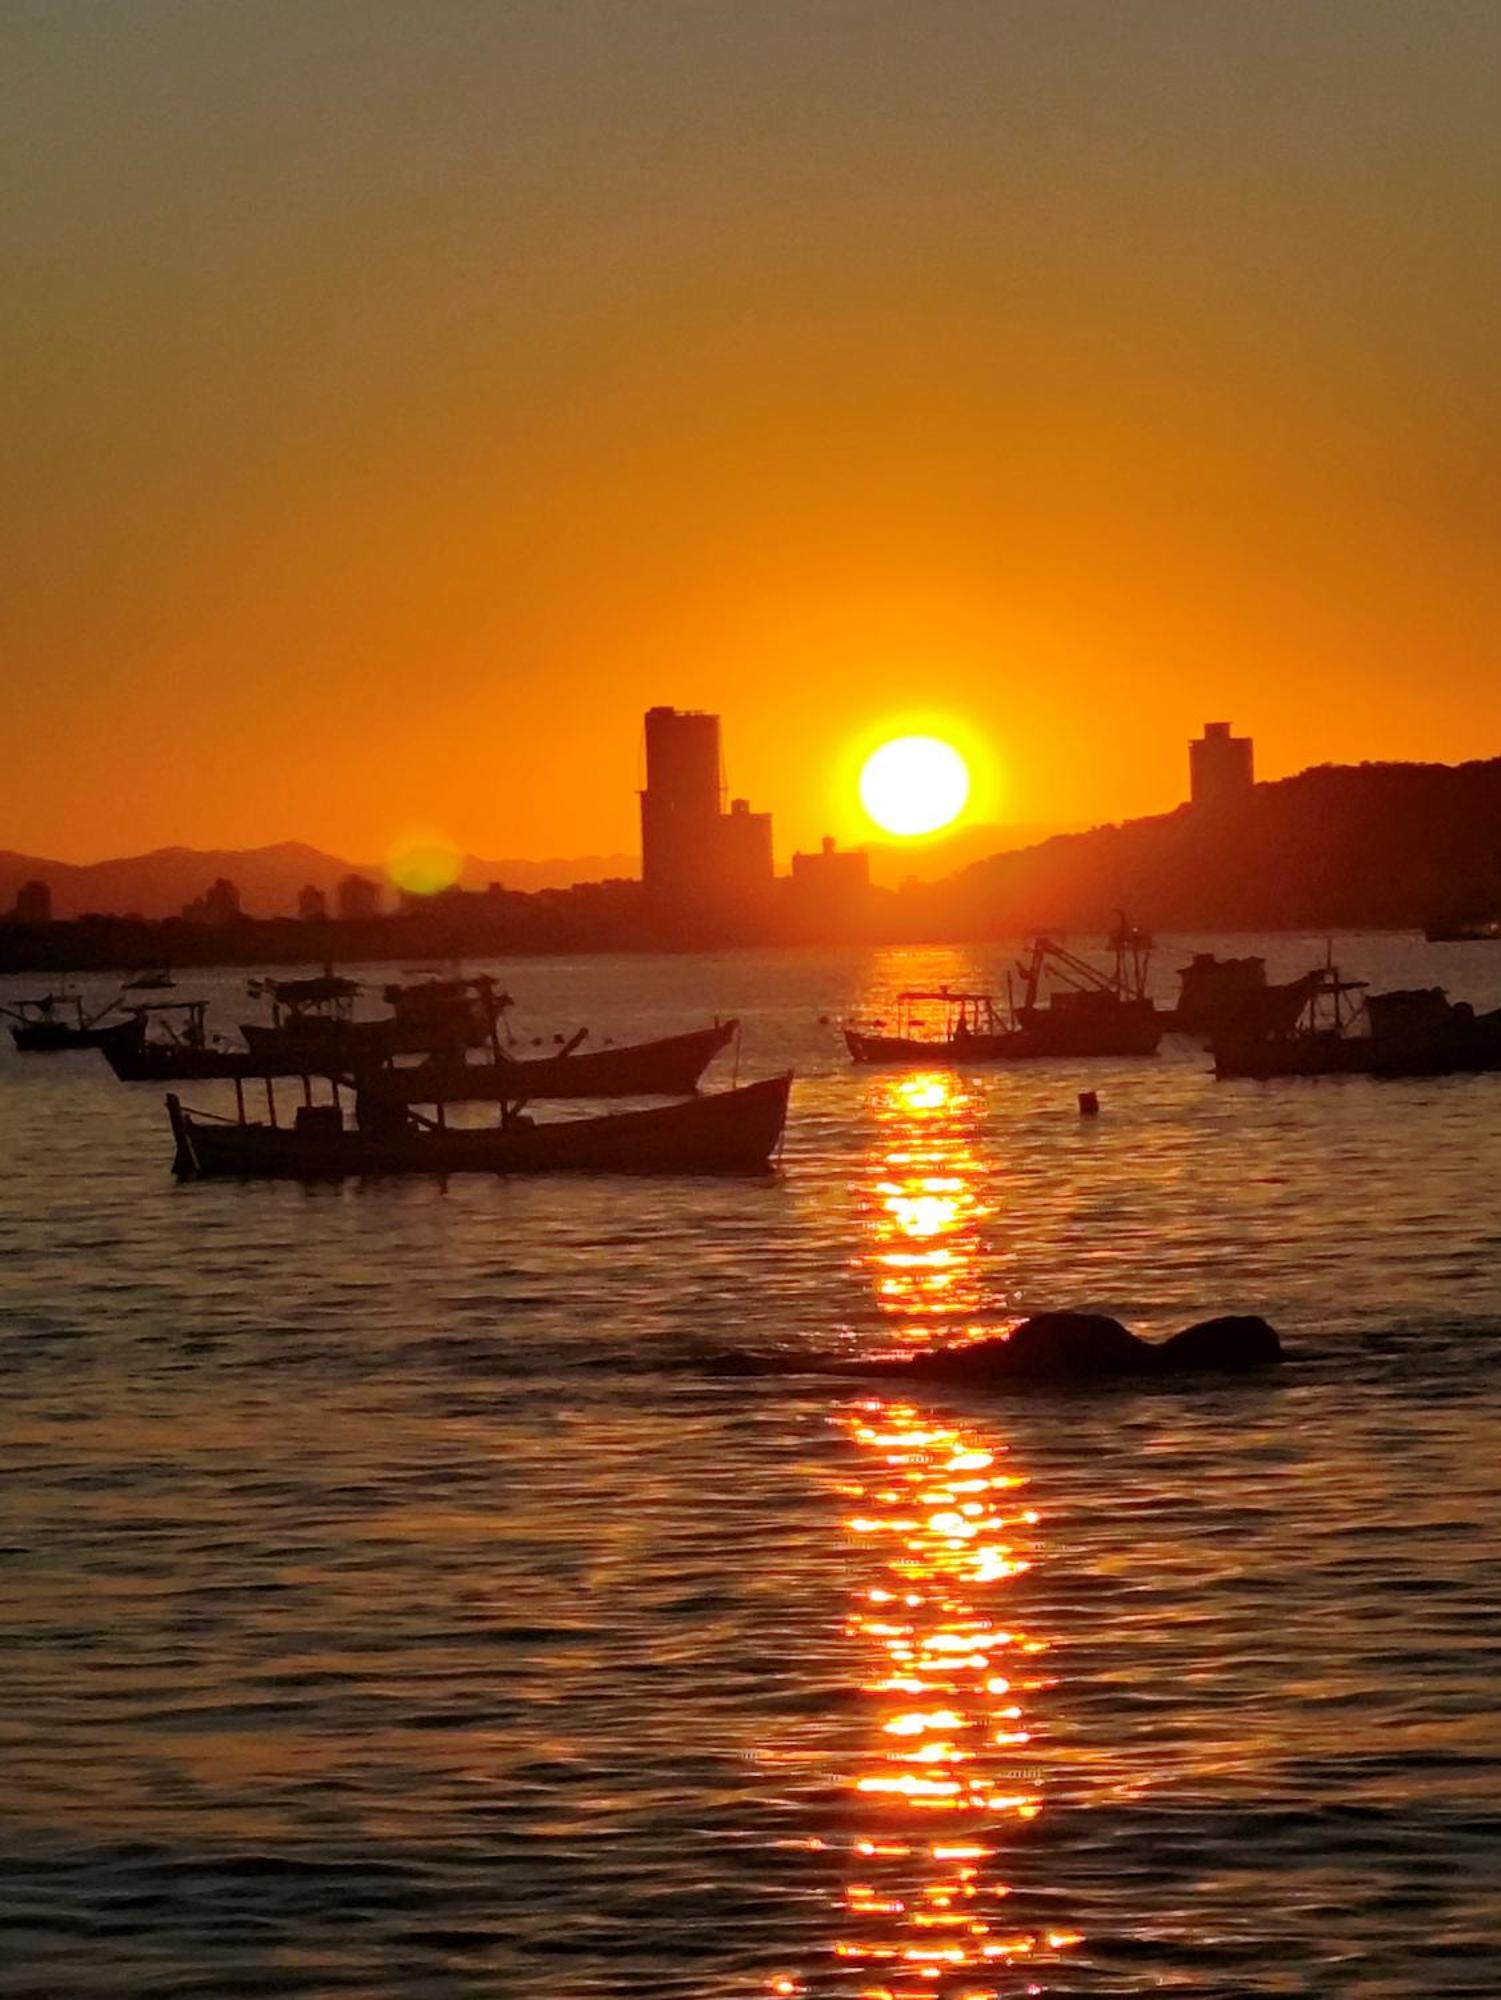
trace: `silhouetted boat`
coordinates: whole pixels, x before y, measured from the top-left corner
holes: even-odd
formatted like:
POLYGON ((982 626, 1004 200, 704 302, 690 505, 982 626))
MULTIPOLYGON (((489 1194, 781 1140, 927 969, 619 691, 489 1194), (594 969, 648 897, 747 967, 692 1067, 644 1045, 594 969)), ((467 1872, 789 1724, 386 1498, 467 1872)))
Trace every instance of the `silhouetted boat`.
POLYGON ((142 970, 126 981, 122 991, 161 991, 174 989, 176 983, 169 969, 162 968, 155 970, 142 970))
POLYGON ((207 1001, 131 1004, 123 1010, 128 1017, 104 1030, 99 1045, 116 1078, 130 1082, 153 1082, 251 1078, 279 1073, 243 1050, 214 1045, 206 1029, 207 1001))
POLYGON ((1426 942, 1464 942, 1501 941, 1501 919, 1473 921, 1457 920, 1432 922, 1425 929, 1424 934, 1426 942))
POLYGON ((491 1061, 477 1062, 434 1057, 412 1066, 391 1065, 361 1080, 372 1092, 398 1104, 500 1102, 663 1095, 684 1097, 696 1091, 706 1067, 732 1040, 739 1026, 734 1019, 708 1027, 642 1043, 583 1050, 576 1040, 554 1056, 518 1059, 499 1049, 491 1061))
POLYGON ((992 993, 944 988, 900 993, 895 1031, 888 1033, 884 1022, 851 1023, 844 1030, 848 1050, 856 1063, 912 1066, 936 1063, 981 1064, 1048 1058, 1147 1056, 1156 1052, 1163 1031, 1161 1018, 1144 989, 1151 940, 1122 921, 1108 941, 1114 953, 1114 970, 1107 974, 1045 936, 1035 939, 1028 960, 1018 966, 1023 996, 999 1010, 992 993), (926 1031, 930 1009, 942 1010, 937 1033, 926 1031), (1045 1005, 1040 998, 1045 979, 1053 982, 1045 1005))
POLYGON ((16 1049, 25 1052, 60 1052, 101 1047, 110 1028, 101 1024, 117 1005, 115 999, 93 1016, 86 1016, 81 996, 64 988, 58 992, 0 1005, 0 1012, 12 1021, 11 1033, 16 1049))
POLYGON ((311 1050, 303 1044, 272 1052, 213 1047, 204 1030, 203 1001, 169 1007, 131 1008, 132 1016, 158 1015, 165 1033, 148 1038, 142 1020, 134 1017, 111 1028, 101 1047, 117 1078, 130 1082, 174 1082, 211 1079, 248 1080, 334 1073, 395 1105, 692 1095, 709 1063, 731 1040, 739 1027, 734 1020, 672 1037, 584 1052, 575 1046, 542 1058, 517 1058, 499 1050, 497 1061, 469 1063, 455 1058, 434 1058, 406 1067, 388 1062, 386 1048, 346 1042, 311 1050), (188 1017, 180 1028, 170 1016, 178 1012, 188 1017))
POLYGON ((1211 1040, 1218 1036, 1258 1037, 1289 1033, 1324 975, 1318 968, 1290 982, 1271 984, 1266 979, 1265 960, 1259 957, 1220 959, 1213 953, 1200 952, 1179 973, 1179 994, 1176 1008, 1162 1012, 1165 1026, 1178 1032, 1211 1040))
POLYGON ((293 1125, 211 1119, 184 1108, 174 1093, 166 1099, 175 1146, 174 1171, 180 1178, 234 1177, 310 1180, 351 1176, 404 1175, 594 1173, 645 1175, 756 1174, 768 1171, 783 1134, 791 1079, 788 1075, 644 1111, 539 1123, 513 1112, 490 1128, 458 1128, 359 1101, 356 1117, 370 1116, 371 1123, 348 1125, 342 1103, 299 1106, 293 1125))
POLYGON ((1212 1045, 1216 1077, 1261 1079, 1354 1074, 1391 1078, 1446 1075, 1501 1070, 1501 1010, 1477 1015, 1468 1002, 1451 1003, 1441 987, 1369 994, 1349 1007, 1345 997, 1364 992, 1364 983, 1344 981, 1331 966, 1296 1026, 1287 1034, 1222 1038, 1212 1045))
POLYGON ((362 990, 357 982, 332 975, 331 969, 318 979, 258 982, 252 990, 271 997, 272 1024, 245 1023, 241 1030, 252 1056, 284 1065, 281 1073, 299 1073, 309 1066, 320 1073, 331 1065, 347 1068, 404 1054, 461 1055, 464 1050, 489 1043, 498 1049, 497 1024, 512 1002, 488 976, 387 985, 382 996, 393 1011, 386 1018, 355 1020, 353 1002, 362 990))

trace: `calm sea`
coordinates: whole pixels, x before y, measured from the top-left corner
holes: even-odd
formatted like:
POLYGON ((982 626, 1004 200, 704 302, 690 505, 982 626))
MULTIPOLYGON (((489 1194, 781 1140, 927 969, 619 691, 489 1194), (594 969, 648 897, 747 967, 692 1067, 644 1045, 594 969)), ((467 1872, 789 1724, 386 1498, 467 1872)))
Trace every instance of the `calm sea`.
MULTIPOLYGON (((935 2000, 1021 1995, 1498 1996, 1501 1965, 1501 1079, 1214 1084, 1201 1050, 1170 1042, 1158 1060, 909 1077, 854 1072, 830 1023, 907 985, 1000 979, 1001 949, 526 962, 502 968, 526 1033, 655 1034, 732 1012, 744 1021, 741 1074, 798 1070, 782 1176, 765 1182, 174 1185, 159 1091, 116 1085, 97 1056, 0 1058, 0 1985, 4 1996, 360 1996, 360 2000, 717 2000, 756 1995, 935 2000), (810 1359, 906 1346, 1064 1305, 1108 1309, 1151 1335, 1219 1310, 1266 1313, 1297 1357, 1277 1383, 993 1398, 860 1396, 835 1379, 715 1380, 694 1357, 732 1343, 810 1359)), ((1501 1003, 1501 948, 1349 936, 1333 946, 1347 973, 1501 1003)), ((241 973, 189 978, 225 1028, 251 1013, 241 973)), ((1283 976, 1322 956, 1322 939, 1260 946, 1283 976)))

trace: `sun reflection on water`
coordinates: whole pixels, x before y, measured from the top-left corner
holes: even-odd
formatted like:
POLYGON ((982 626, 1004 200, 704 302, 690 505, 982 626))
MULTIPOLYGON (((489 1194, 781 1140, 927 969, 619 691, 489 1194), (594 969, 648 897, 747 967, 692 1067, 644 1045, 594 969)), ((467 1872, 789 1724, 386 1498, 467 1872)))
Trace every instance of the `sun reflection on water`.
POLYGON ((952 1423, 904 1402, 871 1399, 836 1418, 863 1461, 846 1529, 864 1560, 845 1628, 861 1649, 862 1691, 871 1719, 869 1748, 851 1775, 851 1873, 845 1889, 846 1923, 834 1956, 869 1977, 853 1992, 889 2000, 980 2000, 1028 1990, 1040 1968, 1076 1940, 1008 1920, 1003 1853, 1044 1809, 1034 1741, 1036 1696, 1048 1685, 1043 1642, 999 1598, 1037 1560, 1039 1520, 1004 1452, 972 1425, 952 1423))
POLYGON ((871 1268, 877 1300, 881 1310, 904 1323, 892 1331, 901 1345, 928 1344, 933 1321, 961 1319, 979 1309, 979 1233, 990 1211, 983 1200, 977 1102, 959 1078, 937 1072, 913 1072, 876 1080, 874 1106, 881 1130, 865 1205, 870 1241, 862 1256, 871 1268))
MULTIPOLYGON (((1006 1859, 1044 1811, 1037 1702, 1049 1685, 1045 1641, 1033 1631, 1017 1598, 1017 1585, 1041 1558, 1043 1523, 994 1428, 925 1410, 900 1397, 873 1397, 839 1409, 833 1419, 858 1461, 838 1487, 853 1576, 845 1626, 863 1717, 862 1746, 841 1777, 842 1906, 826 1969, 773 1979, 772 1994, 850 1996, 850 2000, 1000 2000, 1037 1993, 1078 1936, 1013 1916, 1006 1859)), ((873 1104, 880 1125, 867 1204, 868 1262, 879 1307, 904 1347, 980 1334, 968 1321, 982 1307, 980 1233, 988 1215, 977 1103, 956 1076, 916 1073, 879 1080, 873 1104)))

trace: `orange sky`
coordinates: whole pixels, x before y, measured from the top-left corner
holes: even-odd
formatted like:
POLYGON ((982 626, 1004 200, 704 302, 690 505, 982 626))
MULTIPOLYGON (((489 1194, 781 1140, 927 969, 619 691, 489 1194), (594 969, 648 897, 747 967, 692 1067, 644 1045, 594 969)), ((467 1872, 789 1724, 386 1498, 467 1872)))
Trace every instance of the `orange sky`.
POLYGON ((989 759, 988 817, 1068 824, 1170 807, 1185 793, 1184 740, 1211 716, 1253 732, 1264 777, 1323 761, 1501 753, 1497 619, 1500 11, 1485 0, 1116 0, 560 1, 185 8, 139 0, 127 8, 38 5, 0 23, 6 131, 7 509, 0 615, 6 682, 0 845, 76 860, 163 844, 245 845, 294 836, 363 859, 417 820, 490 857, 634 849, 640 711, 657 700, 724 713, 731 787, 776 814, 778 849, 862 834, 850 759, 880 731, 951 717, 989 759))

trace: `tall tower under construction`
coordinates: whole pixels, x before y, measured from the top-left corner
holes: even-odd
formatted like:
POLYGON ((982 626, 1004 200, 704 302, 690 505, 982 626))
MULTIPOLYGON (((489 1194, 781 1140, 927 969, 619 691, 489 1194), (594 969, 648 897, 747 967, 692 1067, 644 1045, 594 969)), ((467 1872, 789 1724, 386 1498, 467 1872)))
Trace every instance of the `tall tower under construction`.
POLYGON ((655 706, 645 716, 646 785, 641 795, 643 881, 650 894, 675 901, 697 888, 716 838, 722 802, 720 719, 717 715, 655 706))
POLYGON ((745 800, 735 800, 731 812, 725 813, 719 716, 655 706, 645 716, 646 784, 641 794, 642 872, 647 895, 660 904, 703 912, 727 905, 741 905, 770 893, 773 871, 770 815, 751 812, 745 800))

